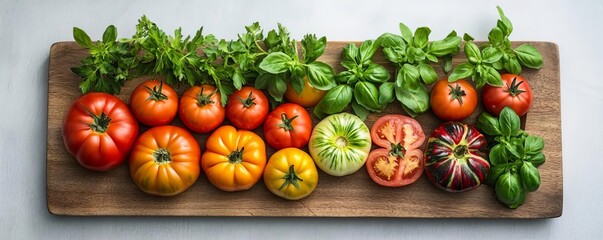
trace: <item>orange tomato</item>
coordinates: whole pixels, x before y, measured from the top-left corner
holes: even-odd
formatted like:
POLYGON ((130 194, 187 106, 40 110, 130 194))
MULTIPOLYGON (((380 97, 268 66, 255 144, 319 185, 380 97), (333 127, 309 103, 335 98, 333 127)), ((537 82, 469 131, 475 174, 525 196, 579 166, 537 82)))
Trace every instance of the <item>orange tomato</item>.
POLYGON ((208 138, 206 142, 206 150, 201 159, 201 165, 210 182, 219 189, 226 191, 237 191, 249 189, 257 183, 262 176, 266 163, 266 149, 264 141, 255 133, 245 130, 238 130, 231 126, 222 126, 213 132, 208 138))
POLYGON ((225 108, 222 106, 220 94, 213 85, 202 85, 200 86, 194 86, 188 89, 183 95, 180 100, 179 109, 179 117, 187 128, 198 133, 208 133, 221 125, 225 117, 225 108))
POLYGON ((298 104, 304 107, 313 107, 323 98, 327 91, 318 90, 311 85, 307 77, 304 77, 304 86, 302 91, 298 94, 290 84, 288 84, 284 97, 290 102, 298 104))
POLYGON ((152 195, 167 196, 173 196, 181 193, 190 187, 197 179, 200 173, 199 159, 201 154, 200 147, 194 136, 184 129, 179 127, 166 125, 152 128, 140 135, 131 153, 129 165, 131 176, 137 186, 144 192, 152 195))
POLYGON ((156 126, 165 125, 171 122, 176 116, 178 108, 178 97, 176 92, 168 84, 155 80, 150 80, 142 83, 133 90, 130 99, 130 104, 134 115, 142 124, 149 126, 156 126))

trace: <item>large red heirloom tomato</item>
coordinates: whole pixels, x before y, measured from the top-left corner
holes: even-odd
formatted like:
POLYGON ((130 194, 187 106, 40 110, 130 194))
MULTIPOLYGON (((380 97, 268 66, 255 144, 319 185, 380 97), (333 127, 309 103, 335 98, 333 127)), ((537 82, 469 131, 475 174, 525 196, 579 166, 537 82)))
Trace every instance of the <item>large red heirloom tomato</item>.
POLYGON ((129 164, 131 176, 135 183, 143 192, 154 195, 165 196, 172 196, 181 193, 194 184, 200 173, 200 161, 201 151, 198 143, 192 134, 183 128, 167 125, 152 128, 141 134, 132 150, 129 164))
POLYGON ((62 133, 65 146, 70 154, 74 156, 79 164, 88 169, 98 171, 104 171, 112 169, 120 165, 126 158, 138 134, 139 126, 135 118, 125 103, 115 96, 105 93, 92 92, 84 95, 75 100, 71 105, 64 119, 62 127, 62 133))
POLYGON ((269 145, 278 150, 289 147, 301 148, 308 144, 312 131, 312 121, 308 112, 302 106, 292 103, 285 103, 274 109, 266 118, 263 128, 266 141, 269 145))
POLYGON ((487 144, 485 137, 472 126, 457 122, 449 122, 442 125, 435 129, 428 141, 425 162, 425 173, 429 180, 439 188, 451 192, 461 192, 471 190, 477 188, 485 179, 489 171, 490 165, 486 159, 486 155, 482 150, 487 144))
POLYGON ((371 129, 371 136, 373 143, 381 147, 370 152, 366 165, 367 170, 373 181, 380 185, 390 187, 398 187, 410 184, 416 181, 423 174, 423 152, 419 149, 422 145, 425 139, 424 133, 419 123, 412 118, 401 115, 384 115, 375 122, 371 129))

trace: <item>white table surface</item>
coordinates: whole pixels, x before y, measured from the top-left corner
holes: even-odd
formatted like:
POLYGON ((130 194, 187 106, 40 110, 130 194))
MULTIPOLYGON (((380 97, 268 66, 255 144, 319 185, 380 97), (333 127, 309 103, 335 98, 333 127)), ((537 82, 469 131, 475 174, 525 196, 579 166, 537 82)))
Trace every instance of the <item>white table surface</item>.
POLYGON ((603 130, 600 123, 603 118, 603 80, 597 76, 601 75, 603 52, 603 1, 482 1, 386 1, 300 1, 296 3, 280 1, 220 1, 189 3, 167 3, 173 1, 115 1, 109 4, 102 1, 32 1, 2 0, 0 6, 0 190, 0 238, 13 239, 106 239, 119 238, 151 239, 184 238, 225 239, 324 238, 328 239, 417 238, 435 238, 482 239, 491 237, 508 239, 525 238, 592 239, 603 235, 603 187, 603 167, 601 154, 603 130), (46 142, 47 86, 48 57, 51 44, 58 41, 72 41, 72 26, 83 28, 95 39, 99 39, 106 25, 115 24, 121 36, 132 36, 137 19, 145 14, 168 31, 182 25, 185 34, 191 34, 202 24, 207 32, 222 38, 233 38, 251 22, 259 21, 265 29, 273 29, 279 21, 289 28, 293 37, 299 39, 306 33, 325 35, 331 40, 358 40, 373 39, 385 32, 398 32, 398 23, 402 21, 411 27, 428 26, 432 28, 432 39, 444 37, 451 29, 472 34, 476 39, 484 40, 498 17, 495 6, 501 4, 514 25, 512 40, 550 41, 559 44, 561 60, 561 81, 563 136, 563 171, 564 195, 563 214, 560 218, 545 220, 497 220, 329 218, 232 218, 68 217, 54 216, 48 213, 46 205, 45 146, 46 142))

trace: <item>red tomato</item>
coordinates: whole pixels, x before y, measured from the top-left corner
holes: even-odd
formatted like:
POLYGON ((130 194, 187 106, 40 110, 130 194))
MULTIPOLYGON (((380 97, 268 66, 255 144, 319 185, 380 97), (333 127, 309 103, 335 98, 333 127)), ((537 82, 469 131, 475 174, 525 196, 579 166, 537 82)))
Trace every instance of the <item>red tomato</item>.
POLYGON ((187 128, 195 132, 202 133, 208 133, 220 126, 225 117, 225 110, 221 103, 220 95, 217 91, 216 88, 210 85, 202 85, 200 86, 195 86, 188 89, 183 95, 180 100, 179 109, 179 117, 187 128))
POLYGON ((178 108, 178 97, 176 92, 168 84, 155 80, 150 80, 142 83, 133 90, 130 99, 130 103, 134 116, 142 123, 149 126, 154 126, 165 125, 171 122, 176 116, 178 108))
POLYGON ((375 182, 380 185, 390 187, 398 187, 407 185, 413 183, 422 175, 424 167, 423 156, 423 152, 419 149, 422 145, 425 139, 424 133, 418 122, 412 118, 401 115, 384 115, 375 122, 371 129, 371 140, 377 145, 383 147, 371 151, 366 162, 366 167, 370 177, 375 182))
POLYGON ((308 143, 312 130, 312 121, 308 112, 304 108, 299 105, 291 103, 285 103, 274 109, 267 117, 263 129, 266 142, 276 150, 289 147, 302 148, 308 143))
POLYGON ((483 103, 486 110, 496 116, 498 116, 504 107, 508 106, 514 110, 520 117, 526 114, 531 106, 533 101, 533 96, 532 91, 527 81, 521 76, 513 74, 502 74, 501 76, 503 83, 503 87, 495 87, 488 85, 485 86, 482 93, 483 97, 483 103))
POLYGON ((227 106, 226 107, 226 115, 233 125, 240 129, 249 130, 255 129, 261 125, 268 114, 269 106, 268 99, 261 90, 246 86, 235 92, 229 97, 227 106))
POLYGON ((79 164, 88 169, 96 171, 104 171, 112 169, 120 165, 126 158, 138 134, 139 128, 138 123, 126 104, 118 98, 110 94, 93 92, 84 95, 75 100, 71 105, 64 119, 62 127, 62 134, 65 146, 70 154, 74 156, 79 164))
POLYGON ((477 92, 470 83, 462 79, 455 82, 450 82, 446 79, 443 79, 436 82, 431 91, 430 98, 430 103, 432 110, 437 117, 443 120, 450 121, 456 121, 464 119, 470 116, 477 106, 477 92))

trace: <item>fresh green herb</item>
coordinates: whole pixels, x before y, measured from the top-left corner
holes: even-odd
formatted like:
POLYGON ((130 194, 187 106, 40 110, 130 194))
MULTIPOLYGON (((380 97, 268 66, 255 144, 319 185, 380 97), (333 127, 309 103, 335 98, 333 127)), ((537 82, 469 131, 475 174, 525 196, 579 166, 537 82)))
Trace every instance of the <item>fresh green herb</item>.
POLYGON ((75 40, 78 45, 84 48, 89 49, 90 55, 83 59, 80 66, 75 67, 71 69, 74 73, 81 77, 82 80, 79 86, 82 93, 86 93, 89 91, 97 91, 118 94, 126 79, 130 77, 129 70, 137 65, 136 54, 136 50, 131 50, 129 44, 117 41, 117 30, 115 26, 111 25, 106 28, 101 41, 96 42, 92 42, 91 38, 81 28, 73 27, 73 35, 75 40))
POLYGON ((451 82, 460 79, 471 77, 478 89, 487 84, 495 86, 502 86, 502 81, 498 71, 503 70, 515 74, 520 74, 522 70, 521 66, 536 69, 540 69, 543 65, 543 60, 542 56, 536 48, 528 44, 523 44, 512 50, 509 37, 513 30, 513 26, 509 19, 505 16, 501 8, 497 6, 498 12, 500 16, 496 26, 489 32, 488 37, 489 42, 483 45, 481 51, 473 41, 473 38, 466 34, 464 38, 466 42, 464 49, 468 62, 462 63, 455 68, 449 78, 451 82))
POLYGON ((542 152, 544 145, 544 141, 541 137, 529 135, 524 131, 520 129, 520 118, 511 108, 505 107, 498 118, 495 117, 485 112, 478 117, 477 128, 494 139, 496 143, 490 150, 489 159, 492 166, 488 175, 485 181, 488 185, 495 186, 496 195, 499 200, 510 208, 516 208, 520 206, 525 199, 525 192, 531 192, 537 190, 541 182, 539 173, 536 167, 544 164, 545 158, 542 152))
POLYGON ((401 35, 386 33, 379 37, 385 58, 397 66, 397 70, 395 84, 393 87, 388 86, 380 90, 381 94, 386 96, 383 100, 390 100, 389 96, 396 96, 408 114, 414 117, 421 113, 426 112, 429 108, 429 93, 424 84, 428 85, 435 83, 438 79, 436 72, 429 64, 431 62, 439 62, 438 58, 443 57, 444 61, 443 65, 444 71, 449 71, 451 67, 451 54, 457 53, 460 49, 460 44, 461 38, 453 31, 445 38, 441 40, 431 42, 427 41, 431 31, 428 27, 421 27, 415 30, 414 36, 408 27, 400 22, 400 31, 401 35))
POLYGON ((334 114, 343 111, 350 102, 356 115, 363 119, 371 112, 379 112, 385 108, 393 99, 393 85, 388 85, 385 87, 378 88, 376 84, 381 84, 386 82, 390 79, 390 75, 388 71, 384 66, 377 64, 372 61, 373 56, 380 45, 379 41, 367 40, 362 43, 359 48, 353 44, 349 44, 343 49, 342 54, 343 60, 341 63, 347 70, 337 74, 336 79, 340 86, 332 88, 314 109, 315 116, 322 118, 330 114, 334 114), (385 91, 384 96, 381 96, 381 91, 385 91))

